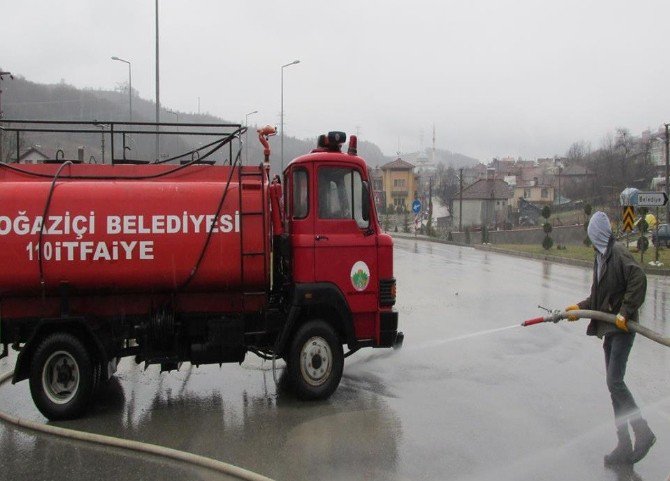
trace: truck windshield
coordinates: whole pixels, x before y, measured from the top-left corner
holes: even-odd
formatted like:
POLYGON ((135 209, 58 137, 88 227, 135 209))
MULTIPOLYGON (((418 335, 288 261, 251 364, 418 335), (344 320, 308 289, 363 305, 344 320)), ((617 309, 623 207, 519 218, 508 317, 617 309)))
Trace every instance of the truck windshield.
POLYGON ((318 175, 318 211, 320 219, 352 219, 356 221, 358 227, 367 228, 370 222, 364 217, 363 202, 368 202, 363 193, 363 184, 360 174, 357 170, 337 167, 320 167, 318 175))

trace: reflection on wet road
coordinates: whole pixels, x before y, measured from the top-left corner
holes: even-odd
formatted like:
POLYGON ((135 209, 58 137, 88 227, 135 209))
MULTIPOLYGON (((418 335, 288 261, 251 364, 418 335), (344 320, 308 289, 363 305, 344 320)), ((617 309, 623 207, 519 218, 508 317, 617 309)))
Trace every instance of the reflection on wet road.
MULTIPOLYGON (((347 359, 342 385, 327 402, 302 403, 274 385, 269 363, 249 355, 243 365, 184 367, 178 373, 160 374, 154 365, 146 371, 125 359, 87 418, 58 425, 169 446, 209 456, 279 479, 498 480, 632 479, 667 480, 670 467, 670 350, 638 337, 629 362, 627 381, 659 439, 649 456, 632 471, 605 469, 601 457, 613 447, 615 438, 600 341, 585 336, 586 321, 519 328, 506 328, 540 314, 537 304, 558 309, 584 298, 592 278, 588 269, 542 263, 459 247, 398 239, 396 243, 395 267, 401 328, 406 334, 404 350, 362 350, 347 359)), ((158 459, 63 441, 0 425, 0 478, 17 479, 79 479, 222 479, 215 474, 158 459)), ((670 284, 666 278, 650 276, 648 294, 641 318, 650 328, 669 336, 667 292, 670 284)), ((1 406, 13 414, 36 420, 43 420, 33 406, 26 383, 1 387, 1 406)), ((0 360, 0 369, 10 369, 10 363, 0 360)))

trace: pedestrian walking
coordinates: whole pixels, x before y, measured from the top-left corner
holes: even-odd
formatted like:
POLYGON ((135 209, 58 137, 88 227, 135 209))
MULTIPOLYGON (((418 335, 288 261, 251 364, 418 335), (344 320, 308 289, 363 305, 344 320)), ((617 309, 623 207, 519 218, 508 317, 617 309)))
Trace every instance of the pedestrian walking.
MULTIPOLYGON (((632 395, 624 382, 627 362, 636 334, 628 331, 627 324, 629 320, 638 321, 638 312, 645 299, 646 289, 646 275, 629 251, 627 247, 615 241, 607 215, 599 211, 591 217, 587 232, 595 250, 593 280, 590 296, 577 304, 569 306, 566 311, 581 309, 596 310, 616 315, 616 325, 600 321, 592 320, 587 329, 587 335, 595 335, 602 339, 605 357, 606 379, 613 406, 618 443, 614 450, 603 458, 606 465, 634 464, 644 458, 657 439, 643 417, 632 395), (635 445, 633 446, 628 426, 629 423, 635 435, 635 445)), ((578 318, 570 315, 569 320, 573 321, 578 318)))

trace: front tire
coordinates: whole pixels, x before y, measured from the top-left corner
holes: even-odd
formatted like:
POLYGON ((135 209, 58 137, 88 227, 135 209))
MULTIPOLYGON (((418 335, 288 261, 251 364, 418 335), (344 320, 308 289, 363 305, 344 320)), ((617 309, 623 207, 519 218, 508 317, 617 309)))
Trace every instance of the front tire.
POLYGON ((299 328, 292 341, 288 356, 288 372, 289 380, 298 398, 309 400, 327 399, 335 390, 339 384, 343 370, 344 359, 341 341, 332 326, 323 320, 314 320, 306 323, 299 328))
POLYGON ((35 350, 31 364, 30 384, 31 394, 35 404, 41 413, 50 420, 59 420, 72 419, 80 416, 88 406, 93 394, 96 374, 94 362, 84 344, 76 337, 70 334, 62 333, 48 335, 35 350))

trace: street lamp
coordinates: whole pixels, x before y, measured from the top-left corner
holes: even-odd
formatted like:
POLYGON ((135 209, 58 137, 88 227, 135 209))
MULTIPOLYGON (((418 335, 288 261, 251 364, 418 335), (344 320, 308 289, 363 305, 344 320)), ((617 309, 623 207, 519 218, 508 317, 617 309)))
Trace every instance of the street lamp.
MULTIPOLYGON (((2 134, 3 130, 0 127, 0 162, 3 162, 3 156, 2 141, 3 143, 2 134)), ((13 80, 14 78, 11 72, 5 71, 1 71, 0 69, 0 81, 4 80, 3 76, 7 75, 13 80)), ((2 118, 2 105, 1 101, 2 93, 2 89, 0 89, 0 121, 2 118)))
POLYGON ((129 121, 132 122, 132 81, 131 66, 131 62, 115 56, 111 57, 112 60, 119 61, 128 64, 129 84, 129 121))
POLYGON ((169 113, 170 113, 176 116, 176 123, 179 123, 179 114, 178 112, 171 109, 166 109, 166 112, 169 113))
MULTIPOLYGON (((669 122, 664 124, 665 132, 665 191, 666 195, 670 196, 669 180, 670 174, 670 146, 670 126, 669 122)), ((670 201, 666 206, 666 222, 670 222, 670 201)))
POLYGON ((255 110, 246 114, 245 115, 245 126, 247 130, 245 132, 245 164, 248 164, 248 117, 251 115, 258 113, 258 112, 259 111, 255 110))
POLYGON ((284 102, 283 98, 284 94, 283 82, 284 74, 284 68, 300 63, 300 60, 294 60, 294 61, 281 66, 281 116, 280 120, 281 128, 281 170, 283 173, 284 163, 284 102))
POLYGON ((156 111, 155 118, 156 126, 155 155, 157 160, 159 159, 160 143, 159 129, 160 115, 160 101, 159 78, 159 11, 158 0, 155 0, 155 69, 156 71, 155 76, 156 84, 155 88, 156 92, 156 111))

